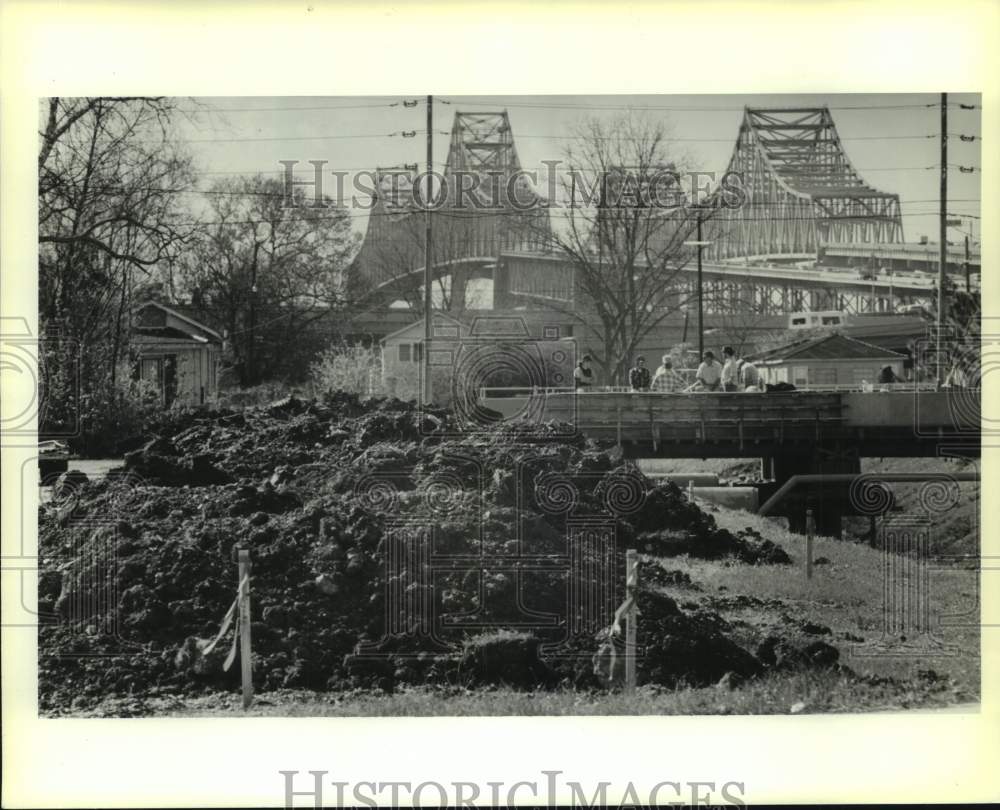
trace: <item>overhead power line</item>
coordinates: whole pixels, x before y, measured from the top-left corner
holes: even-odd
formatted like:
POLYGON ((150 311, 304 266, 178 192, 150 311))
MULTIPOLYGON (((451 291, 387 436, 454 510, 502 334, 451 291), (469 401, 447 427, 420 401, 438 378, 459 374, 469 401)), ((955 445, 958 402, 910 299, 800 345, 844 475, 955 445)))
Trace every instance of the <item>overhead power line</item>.
MULTIPOLYGON (((306 204, 294 210, 308 214, 302 221, 332 221, 344 218, 379 217, 387 217, 401 219, 416 215, 423 215, 423 211, 419 209, 377 212, 373 210, 355 211, 340 207, 312 208, 306 204), (329 216, 320 216, 321 212, 328 212, 329 216)), ((275 220, 260 219, 209 220, 173 221, 170 225, 190 227, 202 225, 245 225, 283 223, 291 222, 292 218, 275 220)), ((459 211, 447 210, 435 210, 435 215, 449 220, 473 219, 484 215, 524 217, 526 213, 512 210, 490 211, 459 211)), ((580 209, 554 208, 546 210, 549 216, 584 216, 580 209)), ((791 222, 814 221, 814 216, 782 216, 770 218, 775 222, 791 222)), ((937 210, 901 212, 900 216, 906 218, 936 216, 937 210)), ((719 219, 706 220, 706 225, 717 224, 732 224, 731 220, 719 219)), ((979 217, 957 211, 953 216, 979 217)))
POLYGON ((365 104, 342 104, 292 107, 288 106, 278 107, 246 107, 234 108, 204 104, 199 104, 193 107, 186 107, 181 109, 182 112, 193 114, 204 112, 235 113, 280 112, 307 112, 320 111, 392 108, 400 106, 408 107, 415 106, 416 102, 402 101, 365 104))
MULTIPOLYGON (((630 104, 625 105, 605 104, 577 104, 565 102, 539 103, 514 101, 510 103, 499 98, 497 102, 485 101, 467 101, 463 99, 453 99, 442 103, 458 104, 462 106, 476 106, 494 108, 499 105, 505 108, 606 110, 646 110, 688 112, 715 112, 724 113, 743 112, 745 106, 721 107, 713 107, 680 105, 630 104)), ((933 103, 921 104, 826 105, 831 111, 852 110, 880 110, 925 109, 935 108, 939 105, 933 103)))
POLYGON ((347 134, 338 134, 307 136, 242 137, 196 139, 194 138, 178 138, 173 140, 186 143, 217 143, 250 142, 295 141, 311 141, 345 139, 364 139, 389 138, 404 135, 402 131, 386 133, 347 134))

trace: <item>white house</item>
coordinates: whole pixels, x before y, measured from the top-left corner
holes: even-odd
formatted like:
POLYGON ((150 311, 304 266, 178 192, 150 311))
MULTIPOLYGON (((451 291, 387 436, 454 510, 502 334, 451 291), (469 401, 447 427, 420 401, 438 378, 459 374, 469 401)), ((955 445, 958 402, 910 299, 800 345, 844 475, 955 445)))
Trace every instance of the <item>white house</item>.
MULTIPOLYGON (((424 321, 421 319, 386 336, 382 341, 382 380, 387 394, 406 400, 419 398, 424 348, 424 321)), ((432 358, 435 391, 440 394, 434 398, 438 401, 446 401, 452 378, 453 363, 448 362, 459 342, 469 334, 469 328, 446 313, 434 312, 432 320, 433 335, 432 358)))
POLYGON ((222 336, 211 328, 163 304, 150 301, 138 306, 133 314, 131 344, 137 356, 135 372, 139 378, 153 384, 159 392, 162 406, 167 409, 173 405, 198 406, 215 397, 218 386, 218 365, 222 344, 222 336))

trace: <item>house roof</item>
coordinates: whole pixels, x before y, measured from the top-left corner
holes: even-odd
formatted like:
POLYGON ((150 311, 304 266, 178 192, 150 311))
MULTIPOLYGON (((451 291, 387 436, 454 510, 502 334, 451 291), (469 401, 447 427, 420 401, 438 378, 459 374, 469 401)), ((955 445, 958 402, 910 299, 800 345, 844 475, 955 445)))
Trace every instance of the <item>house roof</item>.
POLYGON ((192 342, 199 344, 207 344, 210 340, 199 335, 194 335, 173 327, 166 326, 161 327, 138 326, 133 328, 133 332, 138 336, 151 338, 159 340, 179 341, 192 342))
MULTIPOLYGON (((382 340, 383 343, 391 340, 402 335, 417 326, 422 327, 424 322, 422 318, 413 322, 385 336, 382 340)), ((433 322, 446 321, 462 329, 466 329, 466 326, 460 321, 442 312, 435 312, 433 315, 433 322)))
POLYGON ((757 363, 782 362, 788 360, 834 360, 857 359, 885 359, 889 360, 902 359, 903 354, 835 332, 824 336, 799 340, 759 354, 752 360, 757 363))
POLYGON ((843 327, 843 334, 850 337, 883 347, 894 348, 903 348, 912 340, 928 337, 928 323, 920 317, 900 319, 894 322, 869 325, 864 322, 850 323, 843 327))
POLYGON ((149 300, 137 306, 134 310, 138 311, 151 306, 155 307, 184 322, 187 323, 208 334, 215 337, 220 342, 223 340, 222 335, 210 327, 192 318, 173 308, 167 306, 159 302, 149 300))

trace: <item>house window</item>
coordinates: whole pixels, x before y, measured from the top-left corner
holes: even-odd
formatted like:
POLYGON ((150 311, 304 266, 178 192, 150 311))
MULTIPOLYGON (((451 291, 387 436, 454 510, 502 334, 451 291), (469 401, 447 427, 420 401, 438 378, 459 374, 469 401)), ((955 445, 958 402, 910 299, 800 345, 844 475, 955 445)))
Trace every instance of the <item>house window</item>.
POLYGON ((859 385, 863 382, 873 383, 877 378, 877 372, 875 372, 870 368, 854 368, 852 371, 852 383, 859 385))
POLYGON ((808 367, 792 367, 792 378, 791 383, 797 386, 808 384, 808 367))
POLYGON ((410 362, 411 356, 411 345, 407 343, 402 343, 398 345, 398 358, 399 362, 410 362))
POLYGON ((423 343, 413 343, 413 360, 416 364, 422 362, 423 358, 423 343))

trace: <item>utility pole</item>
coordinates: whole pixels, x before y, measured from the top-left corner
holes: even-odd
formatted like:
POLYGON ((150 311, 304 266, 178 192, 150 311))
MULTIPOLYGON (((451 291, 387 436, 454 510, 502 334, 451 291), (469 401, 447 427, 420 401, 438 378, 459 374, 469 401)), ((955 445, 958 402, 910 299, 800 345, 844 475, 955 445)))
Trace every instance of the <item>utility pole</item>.
POLYGON ((249 318, 247 359, 246 380, 247 384, 253 386, 256 382, 256 370, 255 343, 256 309, 257 287, 256 276, 257 272, 256 262, 254 262, 252 270, 249 307, 249 318))
POLYGON ((702 241, 702 229, 703 219, 700 206, 695 205, 690 207, 696 212, 696 233, 697 239, 693 241, 684 241, 684 246, 697 246, 697 270, 696 293, 698 303, 697 320, 699 363, 703 357, 704 351, 703 306, 703 281, 702 258, 703 247, 713 243, 709 241, 702 241))
POLYGON ((967 294, 971 294, 970 264, 969 260, 970 254, 970 245, 969 247, 970 238, 968 233, 966 233, 964 239, 964 269, 966 289, 967 294))
POLYGON ((703 303, 703 283, 702 260, 703 245, 702 236, 702 219, 700 211, 697 216, 697 282, 698 316, 697 322, 699 353, 699 363, 703 359, 704 355, 703 303))
POLYGON ((424 292, 423 298, 424 314, 424 341, 422 362, 424 383, 423 399, 426 404, 432 403, 433 389, 431 377, 430 351, 433 329, 432 320, 433 316, 431 295, 432 281, 432 224, 431 211, 433 160, 433 95, 428 95, 426 99, 426 125, 427 133, 426 150, 427 180, 425 204, 424 292))
POLYGON ((936 357, 937 361, 936 386, 939 390, 943 384, 943 369, 942 342, 944 319, 944 299, 947 250, 947 179, 948 175, 947 156, 947 93, 941 93, 940 170, 939 255, 938 294, 936 321, 936 357))

